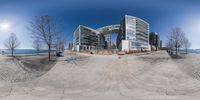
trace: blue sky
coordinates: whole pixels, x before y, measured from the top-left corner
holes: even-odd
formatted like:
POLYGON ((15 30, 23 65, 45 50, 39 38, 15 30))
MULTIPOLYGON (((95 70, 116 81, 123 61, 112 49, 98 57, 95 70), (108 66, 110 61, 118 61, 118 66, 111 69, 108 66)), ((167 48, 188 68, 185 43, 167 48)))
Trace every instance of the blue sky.
POLYGON ((34 16, 43 15, 48 15, 62 19, 63 24, 64 28, 63 35, 68 38, 67 41, 72 41, 73 33, 76 28, 79 24, 85 25, 94 28, 98 28, 107 25, 118 24, 126 14, 138 17, 147 21, 150 25, 150 31, 154 31, 159 33, 162 39, 165 43, 167 34, 171 28, 176 27, 180 27, 186 34, 186 35, 192 43, 192 48, 200 48, 200 38, 199 40, 200 34, 200 0, 0 0, 0 26, 3 23, 9 24, 9 28, 5 30, 0 28, 0 48, 4 48, 3 43, 8 36, 12 32, 16 33, 21 42, 20 48, 32 48, 32 40, 30 37, 30 33, 27 29, 29 23, 34 16))

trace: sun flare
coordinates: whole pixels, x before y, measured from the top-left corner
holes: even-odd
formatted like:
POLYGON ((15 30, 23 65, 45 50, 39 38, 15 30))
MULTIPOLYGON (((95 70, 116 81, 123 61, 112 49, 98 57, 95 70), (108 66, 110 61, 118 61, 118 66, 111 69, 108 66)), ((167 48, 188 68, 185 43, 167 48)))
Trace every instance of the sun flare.
POLYGON ((2 23, 0 26, 2 30, 8 30, 10 26, 9 23, 2 23))

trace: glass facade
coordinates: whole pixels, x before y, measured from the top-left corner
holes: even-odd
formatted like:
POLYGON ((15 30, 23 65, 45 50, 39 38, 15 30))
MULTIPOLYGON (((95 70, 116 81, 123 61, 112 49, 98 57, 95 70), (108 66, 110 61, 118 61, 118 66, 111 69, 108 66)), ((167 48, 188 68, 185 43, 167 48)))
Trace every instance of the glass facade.
POLYGON ((88 27, 80 25, 76 30, 74 33, 75 38, 74 42, 75 42, 74 44, 76 45, 75 48, 76 46, 75 50, 80 49, 77 51, 88 50, 92 50, 96 49, 96 47, 98 43, 98 36, 96 35, 96 31, 88 27))
POLYGON ((156 50, 161 48, 161 43, 160 38, 158 34, 159 33, 153 32, 151 32, 149 38, 149 42, 151 46, 152 51, 153 49, 153 45, 156 49, 156 50))
POLYGON ((105 36, 103 34, 99 34, 97 35, 98 37, 98 41, 97 48, 98 50, 102 50, 106 48, 106 43, 105 36))
POLYGON ((105 36, 104 34, 106 45, 105 49, 106 48, 111 48, 111 40, 112 42, 111 38, 111 34, 106 34, 105 36))
POLYGON ((149 49, 149 24, 141 19, 140 19, 136 17, 126 15, 125 18, 126 25, 125 23, 126 31, 126 40, 130 40, 131 42, 131 48, 129 49, 133 50, 148 49, 149 49))
POLYGON ((122 40, 125 40, 126 39, 125 28, 125 19, 124 17, 123 21, 121 21, 119 29, 119 32, 117 38, 117 45, 118 49, 120 49, 121 51, 122 47, 122 40))
POLYGON ((125 21, 126 25, 125 23, 126 27, 126 40, 131 40, 132 42, 136 42, 136 20, 133 18, 129 16, 127 16, 125 17, 125 21))

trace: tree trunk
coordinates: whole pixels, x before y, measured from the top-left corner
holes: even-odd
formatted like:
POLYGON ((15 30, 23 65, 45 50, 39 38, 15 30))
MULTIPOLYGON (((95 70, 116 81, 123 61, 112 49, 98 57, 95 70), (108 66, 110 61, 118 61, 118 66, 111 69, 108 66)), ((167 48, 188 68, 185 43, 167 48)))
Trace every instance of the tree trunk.
POLYGON ((187 47, 186 49, 186 55, 188 52, 187 47))
POLYGON ((158 48, 158 47, 157 45, 156 48, 156 52, 158 48))
POLYGON ((14 50, 12 48, 12 58, 13 56, 13 52, 14 50))
POLYGON ((51 36, 49 36, 49 42, 48 47, 49 51, 48 49, 48 56, 50 62, 51 58, 51 56, 50 58, 51 54, 51 36))
POLYGON ((39 55, 39 50, 37 50, 37 55, 39 55))
POLYGON ((170 54, 173 55, 173 49, 170 49, 170 54))
POLYGON ((51 47, 49 43, 48 48, 48 58, 50 62, 51 58, 51 56, 50 58, 51 54, 51 47))
POLYGON ((176 46, 176 55, 177 57, 178 48, 176 46))

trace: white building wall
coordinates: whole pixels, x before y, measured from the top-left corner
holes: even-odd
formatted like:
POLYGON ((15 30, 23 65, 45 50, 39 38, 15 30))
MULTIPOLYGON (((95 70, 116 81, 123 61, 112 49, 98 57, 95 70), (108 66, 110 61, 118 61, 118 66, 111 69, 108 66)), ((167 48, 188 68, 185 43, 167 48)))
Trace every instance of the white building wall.
POLYGON ((79 46, 80 47, 81 46, 77 45, 76 46, 76 51, 79 52, 80 50, 79 46))
POLYGON ((130 50, 130 44, 129 40, 122 40, 122 51, 129 52, 130 50))

